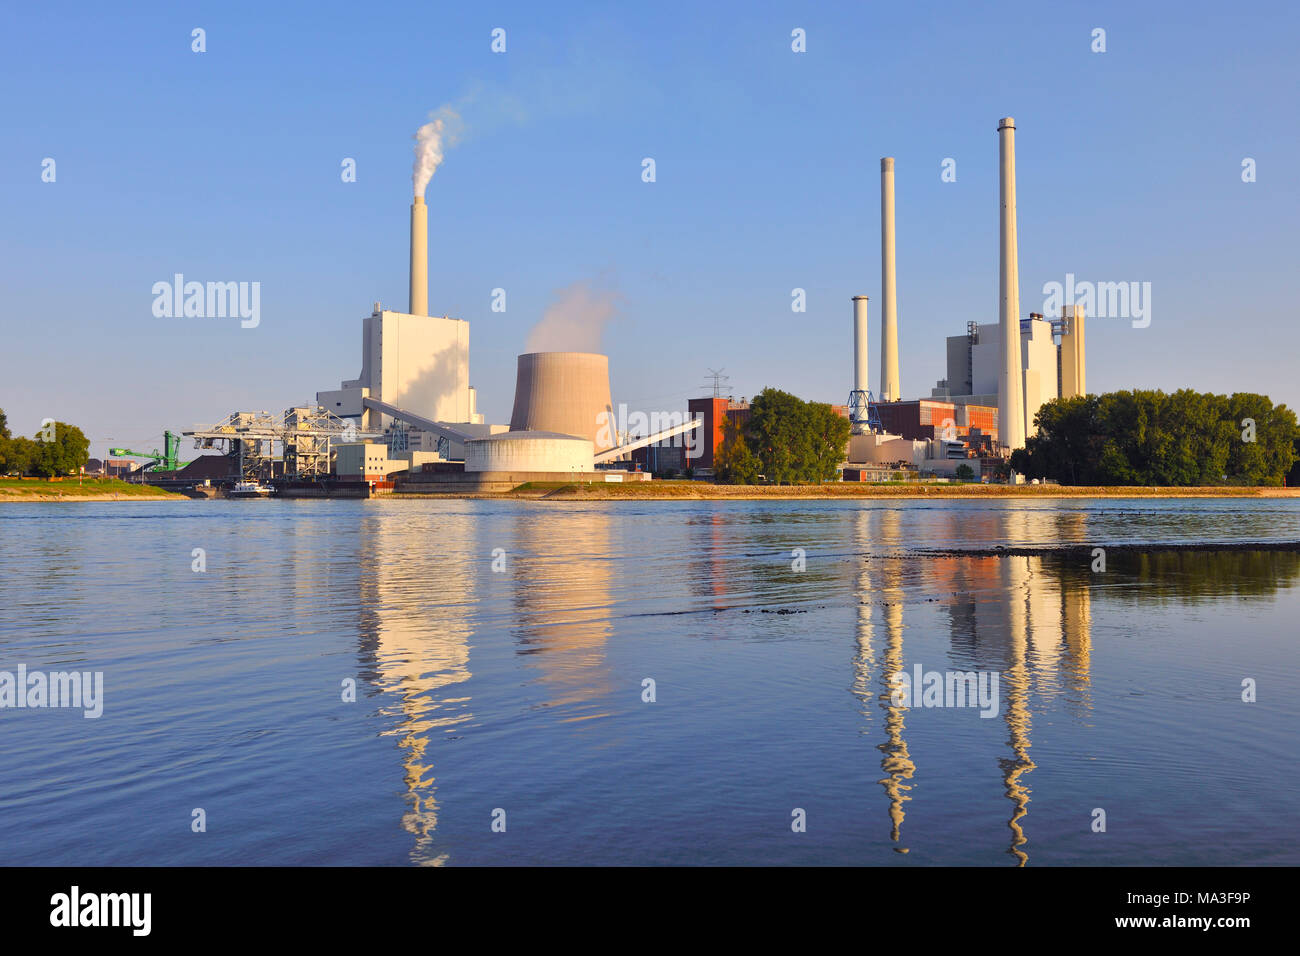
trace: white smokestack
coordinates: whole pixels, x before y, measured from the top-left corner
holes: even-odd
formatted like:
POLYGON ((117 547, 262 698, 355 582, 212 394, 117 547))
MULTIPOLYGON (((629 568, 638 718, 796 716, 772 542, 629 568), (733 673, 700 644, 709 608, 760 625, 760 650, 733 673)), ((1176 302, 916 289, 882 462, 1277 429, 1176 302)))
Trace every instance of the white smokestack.
POLYGON ((1000 298, 1001 366, 999 377, 999 442, 1011 449, 1024 448, 1026 429, 1023 393, 1018 291, 1018 252, 1016 210, 1014 119, 1006 116, 999 123, 1001 216, 1000 221, 1000 298))
POLYGON ((863 295, 853 296, 853 332, 854 354, 853 391, 866 391, 868 387, 868 297, 863 295))
POLYGON ((417 194, 411 206, 410 249, 410 262, 409 313, 416 315, 428 315, 428 279, 427 272, 428 265, 427 242, 427 206, 423 197, 417 194))
POLYGON ((430 121, 419 128, 415 135, 413 178, 414 199, 411 208, 409 314, 428 315, 428 295, 427 208, 424 197, 425 190, 444 157, 444 150, 454 145, 458 139, 462 125, 459 115, 448 105, 430 114, 430 121))
POLYGON ((882 307, 881 323, 882 337, 880 400, 894 402, 901 398, 898 351, 898 336, 896 300, 895 235, 894 158, 881 158, 882 307))

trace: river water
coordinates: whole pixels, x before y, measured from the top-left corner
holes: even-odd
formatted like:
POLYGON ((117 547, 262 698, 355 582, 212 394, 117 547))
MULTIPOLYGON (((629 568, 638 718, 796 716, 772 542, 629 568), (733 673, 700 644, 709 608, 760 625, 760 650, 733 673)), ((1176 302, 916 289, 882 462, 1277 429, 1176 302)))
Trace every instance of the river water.
POLYGON ((0 508, 0 672, 102 672, 102 716, 88 719, 80 708, 0 708, 0 864, 760 864, 937 865, 1298 864, 1300 551, 1211 551, 1212 543, 1300 541, 1300 500, 735 502, 254 501, 7 504, 0 508), (997 697, 984 707, 897 697, 889 675, 975 673, 997 697), (1151 549, 1092 556, 919 554, 929 549, 1149 543, 1151 549), (1176 543, 1208 545, 1205 550, 1160 550, 1176 543))

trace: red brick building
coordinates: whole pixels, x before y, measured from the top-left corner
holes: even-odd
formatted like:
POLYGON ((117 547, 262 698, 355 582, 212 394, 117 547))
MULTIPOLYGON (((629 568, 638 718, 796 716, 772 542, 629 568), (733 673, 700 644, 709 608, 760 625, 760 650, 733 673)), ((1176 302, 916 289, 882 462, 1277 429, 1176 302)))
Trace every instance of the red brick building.
POLYGON ((905 439, 918 440, 950 437, 954 438, 966 436, 972 428, 997 439, 997 407, 955 403, 947 401, 922 399, 913 401, 884 402, 877 405, 882 425, 886 432, 898 435, 905 439), (944 436, 945 426, 953 429, 951 436, 944 436))

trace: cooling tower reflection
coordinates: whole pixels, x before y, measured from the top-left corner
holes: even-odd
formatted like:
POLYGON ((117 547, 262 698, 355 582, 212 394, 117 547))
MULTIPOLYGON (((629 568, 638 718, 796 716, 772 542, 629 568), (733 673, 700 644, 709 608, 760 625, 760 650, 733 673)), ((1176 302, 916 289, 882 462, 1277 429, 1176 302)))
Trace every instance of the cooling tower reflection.
POLYGON ((605 645, 610 636, 615 568, 610 515, 602 509, 546 515, 518 514, 513 522, 515 558, 510 564, 516 652, 538 671, 537 683, 541 688, 548 708, 556 708, 565 722, 585 721, 610 714, 602 699, 609 693, 609 678, 605 662, 605 645))

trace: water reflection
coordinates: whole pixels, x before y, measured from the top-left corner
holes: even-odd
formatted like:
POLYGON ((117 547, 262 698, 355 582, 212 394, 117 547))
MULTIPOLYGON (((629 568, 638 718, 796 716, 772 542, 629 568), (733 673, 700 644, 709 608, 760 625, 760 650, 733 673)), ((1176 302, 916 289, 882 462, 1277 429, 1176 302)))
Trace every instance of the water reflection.
MULTIPOLYGON (((904 804, 912 799, 910 793, 916 769, 904 736, 906 707, 894 703, 890 676, 904 668, 903 648, 904 566, 901 558, 885 558, 874 583, 868 562, 861 562, 857 577, 857 647, 854 690, 863 703, 864 714, 869 720, 872 695, 871 673, 876 666, 872 644, 874 639, 873 606, 879 593, 884 606, 885 647, 875 702, 883 713, 885 740, 875 746, 882 754, 880 767, 886 776, 877 781, 887 795, 891 840, 897 853, 906 854, 909 850, 900 840, 905 816, 904 804)), ((854 530, 856 542, 863 547, 872 542, 887 550, 899 545, 899 520, 897 511, 864 511, 855 514, 854 530)))
POLYGON ((438 820, 437 788, 430 743, 472 719, 470 696, 463 685, 470 679, 471 615, 476 589, 474 561, 477 523, 472 515, 440 515, 435 528, 419 520, 407 524, 376 515, 364 518, 357 561, 361 570, 358 602, 362 660, 371 670, 363 673, 383 695, 377 710, 389 725, 379 733, 396 738, 401 757, 405 810, 399 823, 414 839, 409 859, 419 865, 442 865, 448 857, 433 846, 438 820), (447 552, 428 547, 432 536, 457 542, 457 551, 447 552))
POLYGON ((509 563, 516 651, 538 674, 535 685, 542 690, 544 707, 557 709, 563 722, 585 721, 608 716, 609 677, 605 657, 614 603, 615 553, 611 540, 611 517, 606 510, 565 513, 558 521, 528 512, 517 515, 514 521, 513 558, 509 563))
MULTIPOLYGON (((890 847, 901 855, 926 844, 906 815, 928 796, 942 810, 950 790, 940 749, 926 784, 918 791, 918 763, 925 761, 926 724, 893 700, 890 674, 933 661, 936 637, 949 670, 997 672, 1001 691, 997 752, 983 754, 975 786, 1003 805, 1004 847, 1014 865, 1025 866, 1033 853, 1034 729, 1050 706, 1064 708, 1087 728, 1095 707, 1092 683, 1094 617, 1100 604, 1192 603, 1232 595, 1270 594, 1300 578, 1300 555, 1285 551, 1112 553, 1104 576, 1076 555, 914 555, 907 509, 863 508, 828 525, 825 515, 793 533, 779 522, 720 511, 658 529, 655 553, 644 561, 637 553, 643 546, 611 509, 512 510, 487 519, 470 507, 459 513, 416 514, 406 523, 383 513, 362 518, 356 557, 359 578, 356 611, 365 675, 379 696, 378 711, 399 752, 404 807, 399 824, 411 838, 410 859, 425 866, 448 862, 445 840, 440 848, 437 741, 474 723, 474 712, 538 709, 556 723, 587 732, 615 714, 609 658, 614 618, 649 593, 672 612, 683 606, 717 615, 718 629, 749 637, 735 612, 797 603, 825 605, 851 598, 854 649, 852 679, 860 731, 876 750, 890 847), (498 656, 474 669, 491 673, 506 654, 526 677, 522 683, 479 677, 479 699, 471 709, 471 648, 479 631, 507 638, 485 642, 498 656), (802 534, 812 534, 809 571, 793 573, 785 556, 802 534), (504 574, 491 572, 491 549, 505 550, 504 574)), ((930 515, 934 533, 953 541, 1012 541, 1033 536, 1042 516, 1008 510, 930 515)), ((1056 516, 1062 535, 1086 537, 1085 514, 1056 516)), ((308 589, 311 576, 295 562, 296 578, 308 589)), ((794 621, 782 639, 806 638, 794 621)))
MULTIPOLYGON (((862 734, 882 738, 875 746, 881 753, 891 841, 896 852, 908 852, 900 835, 916 769, 905 738, 907 708, 891 704, 889 675, 919 662, 904 655, 904 597, 914 606, 938 600, 946 627, 947 659, 951 670, 997 671, 1000 679, 1004 753, 997 760, 1002 792, 1010 805, 1006 825, 1011 833, 1006 851, 1018 867, 1029 862, 1029 825, 1034 717, 1060 696, 1074 718, 1086 718, 1094 708, 1091 685, 1094 602, 1160 604, 1174 600, 1187 603, 1230 595, 1271 594, 1300 578, 1300 555, 1292 551, 1115 551, 1102 577, 1076 555, 907 557, 900 555, 899 512, 862 510, 854 514, 848 544, 858 556, 850 584, 856 595, 856 646, 852 690, 862 703, 862 734), (882 729, 872 731, 871 687, 877 666, 875 699, 884 716, 882 729), (884 625, 884 657, 878 662, 875 649, 882 616, 884 625)), ((946 532, 951 540, 1019 540, 1032 536, 1033 514, 1011 511, 998 513, 952 514, 946 532)), ((1066 537, 1082 537, 1087 516, 1066 514, 1056 518, 1066 537)))

